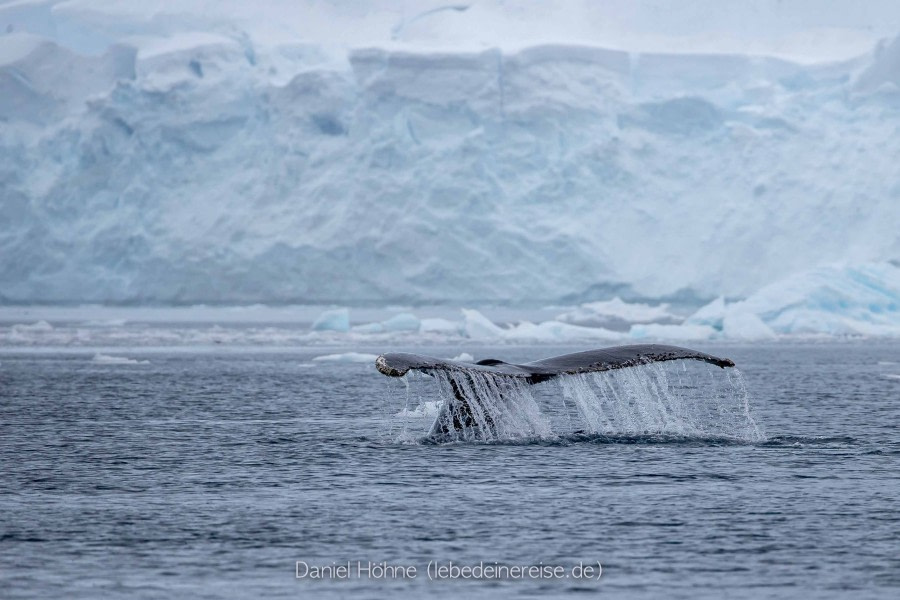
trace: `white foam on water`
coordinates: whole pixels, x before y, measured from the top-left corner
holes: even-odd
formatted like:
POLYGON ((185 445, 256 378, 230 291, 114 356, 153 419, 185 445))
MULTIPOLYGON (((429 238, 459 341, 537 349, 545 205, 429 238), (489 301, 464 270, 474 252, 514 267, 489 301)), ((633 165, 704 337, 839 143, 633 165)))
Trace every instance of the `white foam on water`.
POLYGON ((123 319, 101 319, 99 320, 91 320, 85 321, 82 325, 86 327, 123 327, 127 324, 127 320, 123 319))
POLYGON ((427 401, 418 405, 412 409, 405 407, 395 414, 400 417, 429 418, 433 418, 437 416, 442 404, 441 401, 436 400, 434 401, 427 401))

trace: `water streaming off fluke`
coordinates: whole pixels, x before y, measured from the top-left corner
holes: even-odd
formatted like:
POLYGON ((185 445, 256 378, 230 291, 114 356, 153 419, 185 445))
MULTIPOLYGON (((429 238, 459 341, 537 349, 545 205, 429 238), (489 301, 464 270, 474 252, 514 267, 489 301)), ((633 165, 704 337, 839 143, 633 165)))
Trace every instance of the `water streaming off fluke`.
POLYGON ((610 371, 566 375, 532 386, 522 379, 473 370, 432 371, 427 374, 413 371, 402 378, 402 388, 392 387, 391 437, 398 441, 456 442, 461 441, 489 442, 547 440, 586 435, 648 439, 661 437, 733 440, 743 442, 763 442, 766 437, 751 415, 748 394, 740 371, 689 361, 677 361, 668 363, 654 363, 610 371))

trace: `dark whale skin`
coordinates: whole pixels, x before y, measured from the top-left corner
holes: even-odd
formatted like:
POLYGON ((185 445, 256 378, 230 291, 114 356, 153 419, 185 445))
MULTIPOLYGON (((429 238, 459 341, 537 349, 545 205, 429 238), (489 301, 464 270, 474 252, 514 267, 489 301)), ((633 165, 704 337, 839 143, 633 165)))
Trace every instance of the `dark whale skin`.
POLYGON ((407 353, 387 353, 378 357, 375 362, 377 369, 384 375, 398 377, 405 375, 411 369, 422 371, 441 370, 451 370, 476 371, 524 379, 529 383, 537 383, 562 375, 606 371, 657 362, 685 359, 703 361, 723 368, 735 366, 733 361, 682 347, 656 344, 638 344, 591 350, 558 356, 522 364, 512 364, 496 359, 486 359, 473 363, 437 358, 424 355, 407 353))

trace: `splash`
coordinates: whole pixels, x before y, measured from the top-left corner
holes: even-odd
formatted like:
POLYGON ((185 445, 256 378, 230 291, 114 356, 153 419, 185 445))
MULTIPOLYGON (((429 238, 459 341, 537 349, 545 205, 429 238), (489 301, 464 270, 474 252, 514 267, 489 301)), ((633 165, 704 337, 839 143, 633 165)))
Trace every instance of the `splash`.
POLYGON ((746 442, 765 441, 765 435, 751 415, 749 398, 742 374, 736 369, 723 370, 712 366, 679 361, 675 363, 654 363, 626 369, 564 376, 536 385, 530 385, 521 379, 468 370, 436 371, 429 374, 408 375, 403 379, 406 390, 404 407, 392 413, 400 427, 391 434, 397 441, 470 441, 489 442, 547 440, 583 435, 636 438, 723 439, 746 442))
POLYGON ((431 435, 458 441, 482 441, 515 440, 551 437, 554 433, 550 421, 541 409, 532 391, 533 386, 528 384, 524 379, 507 377, 476 371, 438 371, 435 376, 441 389, 441 397, 447 399, 430 431, 431 435), (465 402, 458 401, 461 396, 465 402))

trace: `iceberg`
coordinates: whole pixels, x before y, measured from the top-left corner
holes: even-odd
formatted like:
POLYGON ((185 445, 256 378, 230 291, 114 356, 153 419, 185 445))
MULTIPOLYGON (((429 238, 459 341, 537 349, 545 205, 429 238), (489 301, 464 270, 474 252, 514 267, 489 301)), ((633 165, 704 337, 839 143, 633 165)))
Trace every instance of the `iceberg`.
POLYGON ((473 309, 462 309, 463 319, 462 325, 460 329, 464 336, 476 340, 492 340, 503 339, 507 331, 498 326, 480 312, 473 309))
POLYGON ((726 302, 724 297, 720 296, 703 306, 691 315, 685 320, 685 324, 690 325, 706 325, 721 330, 723 320, 726 314, 726 302))
POLYGON ((765 286, 745 299, 728 303, 721 297, 701 308, 685 320, 686 325, 709 326, 728 338, 751 340, 771 338, 776 335, 815 335, 883 337, 900 335, 900 267, 888 262, 827 265, 804 271, 765 286))
POLYGON ((617 340, 625 338, 623 334, 598 327, 588 327, 573 325, 553 320, 536 323, 524 321, 504 327, 498 326, 479 311, 472 309, 462 309, 463 320, 459 329, 463 336, 475 340, 492 340, 546 342, 566 342, 576 340, 617 340))
POLYGON ((900 267, 887 262, 853 265, 832 265, 815 268, 766 286, 742 302, 735 303, 732 310, 756 314, 777 333, 881 336, 900 335, 900 267))
POLYGON ((538 342, 564 342, 597 340, 602 341, 614 341, 624 339, 623 334, 600 327, 588 327, 573 325, 552 320, 535 324, 528 322, 522 322, 504 333, 504 338, 510 340, 538 342))
POLYGON ((329 331, 346 332, 350 330, 349 310, 345 308, 324 311, 312 324, 311 328, 315 331, 329 331))
POLYGON ((776 338, 774 331, 755 314, 748 312, 733 311, 725 315, 722 321, 722 332, 725 338, 747 341, 751 341, 770 340, 776 338))
POLYGON ((638 324, 632 326, 629 331, 630 338, 636 340, 672 340, 699 341, 717 338, 717 331, 713 328, 706 325, 676 324, 638 324))
POLYGON ((400 313, 382 322, 381 325, 384 331, 391 332, 407 331, 414 332, 419 331, 421 326, 420 320, 410 313, 400 313))
POLYGON ((423 328, 423 321, 421 321, 411 313, 401 313, 379 322, 374 322, 353 326, 352 331, 357 333, 366 334, 408 332, 428 331, 432 330, 423 328))
POLYGON ((460 330, 460 323, 443 318, 437 317, 432 318, 423 318, 420 322, 420 331, 424 333, 431 333, 447 335, 458 335, 460 330))
POLYGON ((627 324, 640 323, 671 323, 681 321, 677 317, 669 312, 669 304, 650 305, 643 303, 627 303, 617 296, 610 300, 585 303, 574 309, 561 314, 556 317, 557 321, 576 325, 613 328, 626 328, 627 324))
POLYGON ((352 329, 353 332, 363 334, 372 334, 383 333, 385 329, 382 323, 378 322, 373 322, 360 325, 353 326, 352 329))

